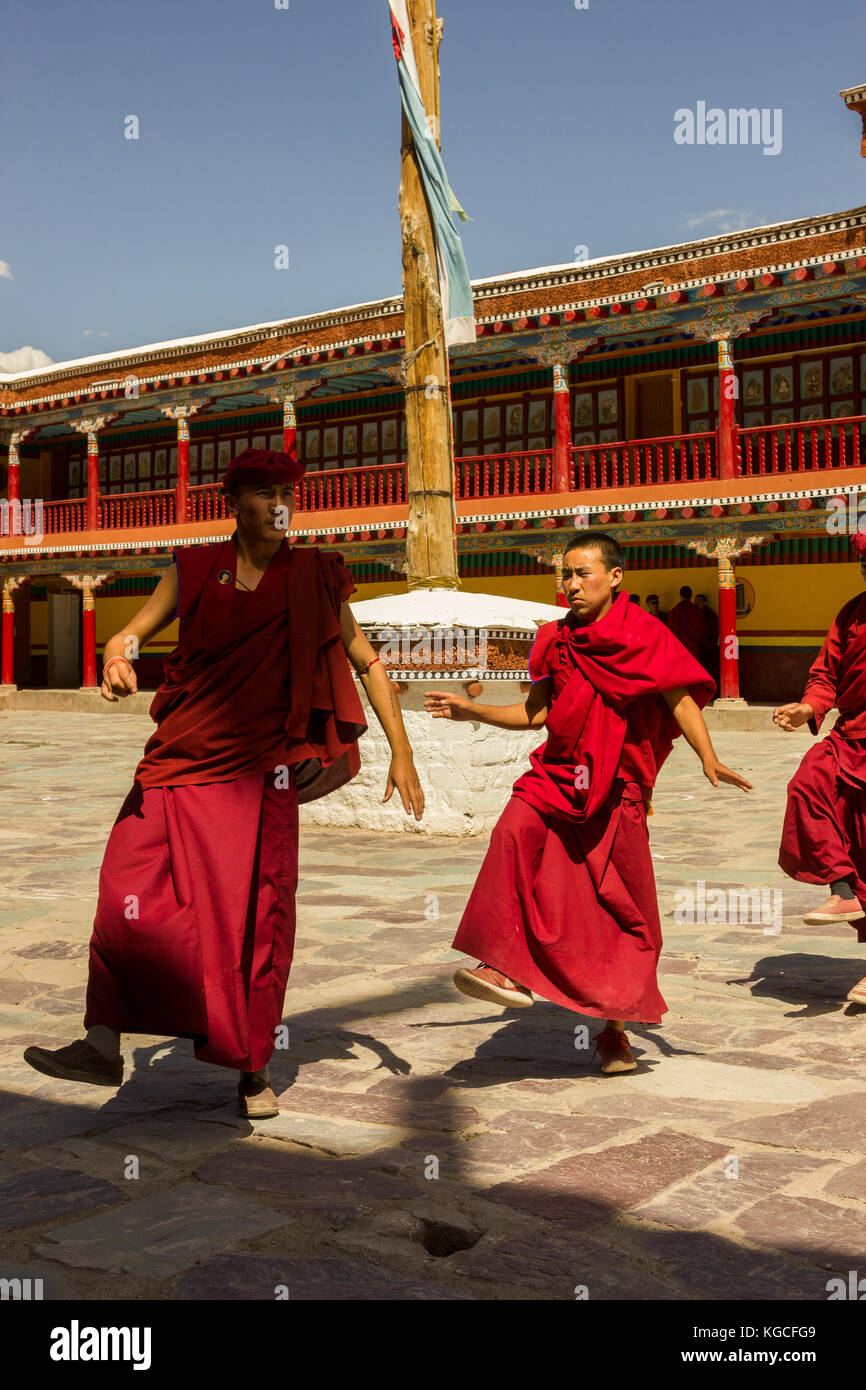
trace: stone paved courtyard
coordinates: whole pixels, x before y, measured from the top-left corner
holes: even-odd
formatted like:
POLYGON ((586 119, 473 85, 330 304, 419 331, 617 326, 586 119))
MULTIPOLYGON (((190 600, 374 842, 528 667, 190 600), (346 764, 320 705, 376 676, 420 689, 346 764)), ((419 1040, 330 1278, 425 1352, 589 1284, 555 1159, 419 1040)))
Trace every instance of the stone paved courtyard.
POLYGON ((598 1024, 543 1002, 512 1016, 458 996, 449 980, 460 959, 448 946, 488 841, 312 828, 302 830, 296 961, 286 1002, 287 1045, 271 1063, 281 1116, 252 1125, 234 1114, 236 1074, 195 1061, 188 1041, 123 1037, 128 1082, 117 1092, 42 1078, 20 1060, 27 1043, 58 1045, 81 1034, 87 949, 103 846, 151 725, 146 717, 42 713, 0 714, 0 1086, 0 1274, 29 1273, 46 1279, 46 1296, 89 1299, 273 1299, 280 1288, 292 1299, 572 1300, 579 1285, 594 1299, 825 1299, 828 1279, 866 1268, 866 1145, 862 1059, 866 1014, 844 1000, 866 965, 851 928, 806 928, 799 919, 821 893, 783 878, 775 863, 786 782, 811 739, 774 732, 713 735, 718 753, 757 785, 752 795, 709 787, 682 740, 661 775, 650 826, 666 943, 660 978, 670 1011, 663 1025, 629 1029, 639 1072, 604 1078, 581 1032, 598 1024), (782 931, 740 917, 707 926, 674 921, 676 891, 716 888, 780 889, 782 931))

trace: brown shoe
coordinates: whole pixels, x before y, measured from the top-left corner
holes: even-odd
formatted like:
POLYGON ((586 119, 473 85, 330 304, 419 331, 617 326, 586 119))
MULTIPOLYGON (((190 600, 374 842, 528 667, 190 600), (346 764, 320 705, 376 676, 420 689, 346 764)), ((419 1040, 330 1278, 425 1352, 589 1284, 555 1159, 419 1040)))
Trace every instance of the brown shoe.
POLYGON ((511 1008, 523 1008, 531 1006, 534 1002, 531 992, 494 968, 482 964, 474 970, 464 968, 458 969, 453 978, 453 982, 460 991, 469 997, 511 1008))
POLYGON ((844 899, 838 895, 833 894, 817 909, 805 915, 802 920, 805 924, 814 925, 836 922, 857 922, 864 917, 863 907, 856 898, 844 899))
POLYGON ((242 1074, 238 1087, 238 1095, 239 1113, 243 1118, 254 1119, 272 1118, 280 1114, 278 1101, 268 1082, 249 1074, 242 1074))
POLYGON ((24 1060, 39 1072, 55 1078, 106 1086, 118 1087, 123 1083, 123 1057, 110 1058, 97 1050, 82 1038, 60 1049, 51 1050, 36 1046, 29 1046, 23 1053, 24 1060))
POLYGON ((616 1074, 631 1071, 638 1067, 631 1051, 627 1036, 624 1031, 606 1028, 595 1036, 594 1056, 596 1051, 600 1054, 602 1071, 607 1074, 616 1074))
POLYGON ((847 1000, 862 1006, 866 1006, 866 975, 847 993, 847 1000))

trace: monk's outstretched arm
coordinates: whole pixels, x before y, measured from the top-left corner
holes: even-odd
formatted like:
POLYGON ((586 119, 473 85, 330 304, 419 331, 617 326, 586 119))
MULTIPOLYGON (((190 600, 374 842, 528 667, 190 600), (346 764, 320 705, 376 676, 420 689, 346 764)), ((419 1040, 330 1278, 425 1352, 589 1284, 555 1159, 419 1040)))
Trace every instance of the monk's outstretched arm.
POLYGON ((801 700, 777 707, 773 714, 773 722, 784 731, 791 732, 805 723, 809 724, 811 732, 817 735, 824 718, 836 702, 838 685, 841 677, 841 641, 838 614, 829 631, 818 657, 810 669, 805 690, 801 700))
POLYGON ((365 691, 389 743, 392 755, 384 801, 388 801, 396 786, 407 812, 414 813, 416 820, 420 820, 424 806, 424 796, 415 768, 412 750, 405 727, 396 691, 381 661, 377 661, 374 649, 359 627, 348 603, 344 601, 341 605, 340 612, 342 642, 348 658, 358 673, 365 691))
POLYGON ((550 677, 545 677, 534 682, 525 702, 506 706, 484 705, 459 695, 434 691, 425 691, 425 708, 435 718, 448 718, 459 721, 472 720, 505 729, 525 730, 542 726, 547 719, 550 705, 550 677))
POLYGON ((722 781, 738 787, 744 791, 752 789, 752 784, 720 762, 713 747, 708 730, 700 710, 685 688, 681 687, 662 693, 682 733, 701 761, 704 774, 715 788, 722 781))
POLYGON ((178 581, 176 564, 171 564, 163 575, 153 593, 121 632, 114 635, 105 645, 103 657, 104 674, 100 692, 103 697, 112 702, 137 690, 137 681, 132 663, 137 657, 141 648, 175 619, 178 603, 178 581), (111 660, 117 656, 124 660, 111 660))

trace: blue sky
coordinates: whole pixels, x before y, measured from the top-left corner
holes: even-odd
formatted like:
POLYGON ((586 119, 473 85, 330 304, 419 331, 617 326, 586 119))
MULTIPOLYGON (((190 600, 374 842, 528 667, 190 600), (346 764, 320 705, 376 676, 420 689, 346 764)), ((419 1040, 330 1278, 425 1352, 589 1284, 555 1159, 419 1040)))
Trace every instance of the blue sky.
MULTIPOLYGON (((0 88, 3 209, 0 219, 0 371, 56 361, 333 308, 399 292, 399 95, 385 0, 265 0, 88 0, 87 5, 47 1, 6 10, 0 88), (274 268, 274 246, 289 247, 289 269, 274 268), (124 139, 124 119, 138 117, 139 140, 124 139)), ((866 36, 862 0, 732 0, 717 6, 702 0, 592 0, 580 11, 571 0, 439 0, 446 27, 441 53, 442 150, 452 187, 471 217, 462 234, 472 277, 571 261, 578 245, 594 256, 663 245, 726 230, 837 211, 866 202, 858 123, 836 93, 866 79, 866 36), (677 145, 674 111, 706 106, 782 109, 782 152, 766 156, 759 145, 677 145)))

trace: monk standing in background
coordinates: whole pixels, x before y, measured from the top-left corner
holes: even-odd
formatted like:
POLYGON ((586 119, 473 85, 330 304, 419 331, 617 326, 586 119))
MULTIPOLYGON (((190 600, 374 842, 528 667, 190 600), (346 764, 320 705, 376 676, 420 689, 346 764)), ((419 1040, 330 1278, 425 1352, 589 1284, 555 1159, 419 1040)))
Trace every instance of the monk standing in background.
POLYGON ((695 597, 695 605, 702 614, 705 624, 705 631, 699 645, 698 659, 718 685, 720 672, 719 647, 719 617, 710 606, 706 595, 698 593, 695 597))
POLYGON ((692 590, 687 584, 679 589, 680 600, 670 611, 667 616, 667 625, 670 631, 694 657, 699 658, 701 646, 705 639, 706 626, 703 613, 692 601, 692 590))
POLYGON ((156 724, 108 842, 100 875, 98 904, 91 943, 84 1038, 56 1050, 29 1046, 23 1056, 36 1069, 56 1078, 115 1086, 122 1083, 121 1032, 190 1037, 198 1059, 239 1070, 239 1113, 259 1119, 279 1113, 267 1070, 282 1010, 294 945, 299 803, 330 793, 360 770, 357 740, 367 727, 346 656, 358 672, 393 751, 384 802, 397 787, 406 810, 421 819, 424 801, 396 696, 383 666, 357 625, 346 600, 356 586, 338 553, 292 547, 286 538, 294 507, 294 485, 305 471, 293 455, 248 449, 229 465, 222 486, 237 529, 228 541, 180 549, 152 595, 129 625, 106 644, 101 694, 112 702, 138 689, 132 662, 139 649, 178 617, 181 632, 149 711, 156 724))
POLYGON ((571 611, 539 629, 528 662, 533 685, 525 703, 502 707, 483 705, 453 694, 426 692, 424 705, 435 717, 477 721, 510 730, 547 726, 548 741, 530 755, 531 769, 519 778, 496 826, 453 945, 485 963, 457 971, 454 984, 468 996, 507 1007, 530 1007, 533 992, 568 1009, 608 1020, 594 1040, 607 1074, 636 1068, 624 1029, 626 1021, 658 1023, 667 1008, 657 986, 656 969, 662 942, 647 824, 652 787, 674 739, 682 732, 701 760, 703 773, 714 787, 724 781, 747 791, 751 784, 718 761, 700 711, 715 690, 711 678, 665 627, 620 591, 625 557, 615 539, 601 531, 573 533, 566 544, 561 582, 571 611))
POLYGON ((647 611, 653 616, 662 621, 667 622, 668 613, 660 609, 660 604, 658 595, 654 594, 648 594, 646 601, 647 611))
MULTIPOLYGON (((830 896, 820 907, 804 916, 804 923, 848 922, 856 929, 858 942, 866 942, 866 593, 847 601, 835 618, 820 653, 811 668, 801 701, 777 707, 772 718, 781 729, 790 732, 807 723, 815 736, 830 708, 838 707, 838 720, 830 733, 808 750, 787 789, 787 805, 779 857, 780 867, 795 880, 828 887, 830 896)), ((861 577, 866 581, 866 535, 857 533, 851 542, 860 564, 861 577)), ((866 976, 847 995, 848 1000, 866 1006, 866 976)))

